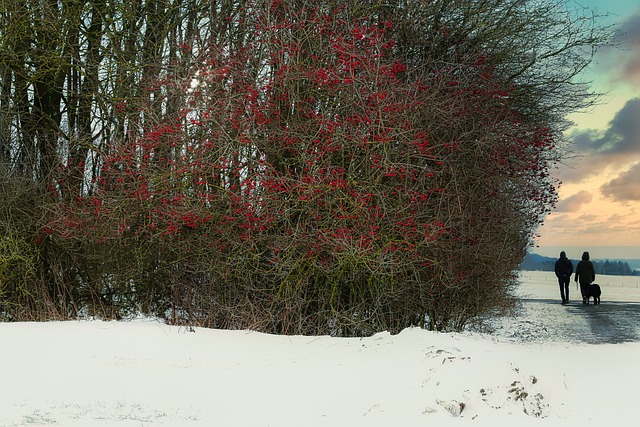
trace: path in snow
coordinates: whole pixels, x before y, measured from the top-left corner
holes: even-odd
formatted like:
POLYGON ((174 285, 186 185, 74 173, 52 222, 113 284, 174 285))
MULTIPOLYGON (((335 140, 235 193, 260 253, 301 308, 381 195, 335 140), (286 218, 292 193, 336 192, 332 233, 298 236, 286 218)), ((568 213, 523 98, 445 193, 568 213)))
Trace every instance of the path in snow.
POLYGON ((603 291, 601 305, 583 305, 576 285, 572 282, 570 293, 571 302, 567 305, 560 304, 559 288, 553 272, 522 272, 523 284, 518 291, 522 304, 522 314, 517 318, 500 319, 494 326, 497 334, 502 335, 514 340, 529 342, 555 342, 601 344, 612 344, 640 341, 640 277, 618 276, 598 276, 597 281, 601 286, 603 291))

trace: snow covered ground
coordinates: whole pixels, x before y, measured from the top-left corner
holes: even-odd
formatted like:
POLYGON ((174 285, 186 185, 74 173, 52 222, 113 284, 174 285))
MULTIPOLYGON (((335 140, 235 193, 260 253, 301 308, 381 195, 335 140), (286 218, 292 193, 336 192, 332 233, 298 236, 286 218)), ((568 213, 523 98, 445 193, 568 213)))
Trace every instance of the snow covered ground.
MULTIPOLYGON (((563 329, 570 328, 573 312, 547 300, 560 300, 553 273, 524 272, 520 291, 525 305, 521 317, 496 323, 496 332, 491 335, 477 333, 441 334, 410 328, 397 335, 382 333, 363 339, 266 335, 248 331, 226 331, 172 327, 155 321, 103 322, 0 323, 0 426, 199 426, 368 426, 553 426, 635 424, 638 387, 640 383, 640 342, 600 345, 561 339, 568 334, 552 332, 551 324, 563 329)), ((640 302, 640 277, 598 277, 603 289, 603 306, 609 301, 640 302)))

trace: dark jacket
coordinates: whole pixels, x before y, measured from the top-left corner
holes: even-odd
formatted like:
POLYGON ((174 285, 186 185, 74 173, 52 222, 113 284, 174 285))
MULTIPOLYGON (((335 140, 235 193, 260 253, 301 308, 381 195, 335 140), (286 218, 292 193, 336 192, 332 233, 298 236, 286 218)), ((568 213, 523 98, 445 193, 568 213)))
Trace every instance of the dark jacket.
POLYGON ((567 258, 565 253, 561 251, 560 257, 555 264, 555 275, 559 278, 563 277, 565 278, 571 276, 573 272, 573 265, 571 261, 567 258))
POLYGON ((575 273, 575 280, 582 284, 587 284, 592 283, 595 279, 595 269, 592 262, 589 259, 589 253, 584 251, 581 261, 577 265, 575 273))

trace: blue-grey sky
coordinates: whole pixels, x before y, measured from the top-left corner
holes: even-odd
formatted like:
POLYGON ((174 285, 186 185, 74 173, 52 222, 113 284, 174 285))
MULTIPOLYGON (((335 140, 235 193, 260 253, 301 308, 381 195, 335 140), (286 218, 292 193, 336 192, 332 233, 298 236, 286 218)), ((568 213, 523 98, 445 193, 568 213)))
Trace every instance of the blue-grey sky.
POLYGON ((616 36, 621 45, 620 49, 603 49, 598 52, 587 77, 593 80, 595 89, 604 93, 602 104, 590 111, 570 116, 577 125, 571 130, 572 152, 577 156, 566 159, 565 165, 561 165, 555 175, 563 182, 559 191, 560 199, 556 211, 549 216, 539 231, 540 237, 537 242, 540 247, 535 252, 557 256, 554 251, 563 246, 603 252, 602 258, 617 257, 640 259, 640 0, 573 0, 568 5, 589 7, 601 13, 609 13, 608 22, 615 23, 616 36), (546 246, 552 253, 545 251, 546 246))

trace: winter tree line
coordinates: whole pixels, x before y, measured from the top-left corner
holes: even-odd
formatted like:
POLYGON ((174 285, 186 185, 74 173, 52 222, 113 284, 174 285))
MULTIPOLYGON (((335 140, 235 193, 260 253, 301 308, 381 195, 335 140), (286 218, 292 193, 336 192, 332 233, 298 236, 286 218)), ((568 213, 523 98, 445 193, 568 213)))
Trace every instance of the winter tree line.
MULTIPOLYGON (((612 275, 629 276, 640 275, 640 271, 632 269, 628 262, 620 260, 592 260, 597 275, 612 275)), ((533 256, 530 254, 526 255, 520 267, 521 270, 534 271, 554 271, 556 259, 539 256, 533 256)), ((578 260, 572 260, 575 270, 578 260)))
POLYGON ((37 320, 85 317, 121 318, 142 313, 171 321, 220 328, 248 328, 272 333, 356 336, 417 326, 437 330, 456 330, 511 309, 518 268, 539 226, 556 201, 556 186, 550 172, 566 153, 566 114, 593 106, 598 97, 580 77, 598 48, 609 43, 610 33, 589 9, 570 9, 560 0, 341 1, 337 0, 5 0, 0 7, 0 320, 37 320))

